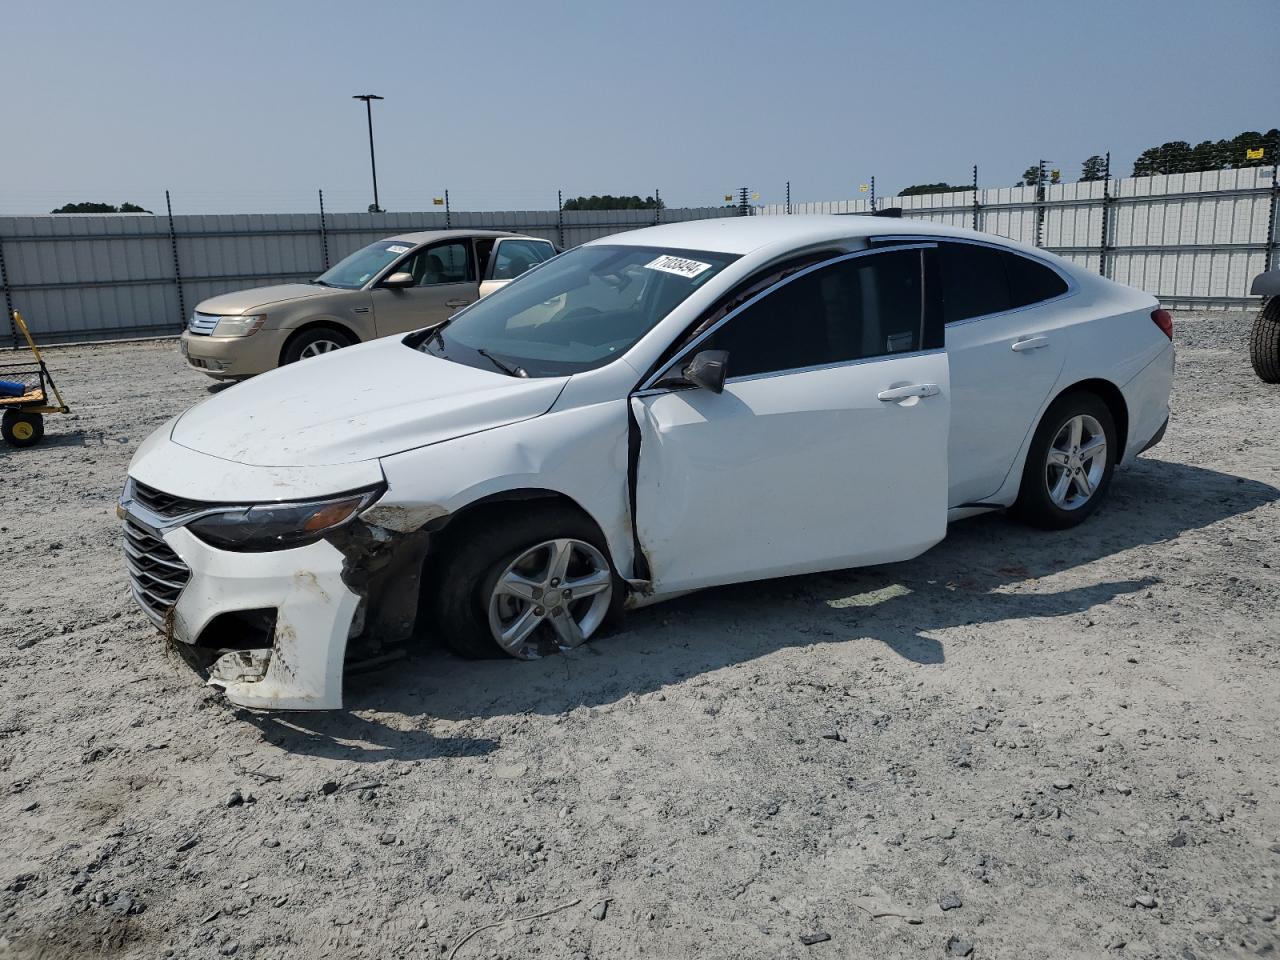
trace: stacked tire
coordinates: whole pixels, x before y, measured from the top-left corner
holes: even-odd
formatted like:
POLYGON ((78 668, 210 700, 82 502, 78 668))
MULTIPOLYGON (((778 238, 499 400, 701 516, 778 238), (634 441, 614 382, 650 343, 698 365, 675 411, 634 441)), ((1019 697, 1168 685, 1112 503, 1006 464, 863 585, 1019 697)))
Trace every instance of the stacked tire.
POLYGON ((1249 339, 1250 357, 1254 370, 1261 380, 1270 384, 1280 383, 1280 296, 1273 296, 1266 302, 1254 322, 1249 339))

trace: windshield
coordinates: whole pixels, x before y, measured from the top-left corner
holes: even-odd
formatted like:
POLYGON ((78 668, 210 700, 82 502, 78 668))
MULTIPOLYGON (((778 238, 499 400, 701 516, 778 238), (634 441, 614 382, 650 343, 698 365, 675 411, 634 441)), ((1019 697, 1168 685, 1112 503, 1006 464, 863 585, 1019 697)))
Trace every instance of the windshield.
POLYGON ((590 245, 572 250, 536 267, 464 311, 442 328, 413 335, 406 343, 423 351, 476 367, 514 371, 515 375, 561 376, 600 367, 624 353, 668 313, 738 257, 720 253, 647 247, 590 245))
POLYGON ((348 289, 359 289, 391 263, 414 248, 414 244, 406 241, 382 240, 369 245, 348 256, 317 278, 314 282, 327 286, 348 289))

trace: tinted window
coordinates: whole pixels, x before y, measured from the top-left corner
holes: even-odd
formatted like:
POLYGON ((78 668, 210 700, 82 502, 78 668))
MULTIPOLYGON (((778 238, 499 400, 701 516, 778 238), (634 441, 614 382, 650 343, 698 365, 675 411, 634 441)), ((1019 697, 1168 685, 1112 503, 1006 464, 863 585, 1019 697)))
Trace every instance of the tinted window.
POLYGON ((1006 252, 1003 255, 1007 272, 1013 306, 1018 307, 1036 303, 1059 296, 1067 292, 1067 284, 1059 274, 1049 268, 1026 257, 1006 252))
POLYGON ((938 248, 942 288, 943 321, 951 323, 1010 309, 1012 304, 1004 261, 1005 254, 998 249, 965 243, 939 243, 938 248))
POLYGON ((700 345, 699 349, 721 349, 729 351, 728 374, 733 377, 808 367, 921 349, 922 304, 921 291, 921 251, 903 250, 858 257, 818 269, 791 280, 732 318, 700 345))

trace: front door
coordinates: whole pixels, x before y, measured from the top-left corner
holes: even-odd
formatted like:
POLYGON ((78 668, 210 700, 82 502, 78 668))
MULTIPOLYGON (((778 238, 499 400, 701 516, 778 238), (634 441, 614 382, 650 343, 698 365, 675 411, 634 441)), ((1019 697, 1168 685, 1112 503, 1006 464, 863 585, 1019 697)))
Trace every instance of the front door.
POLYGON ((375 287, 371 292, 378 337, 437 325, 443 322, 463 307, 478 299, 478 288, 470 243, 464 239, 438 243, 419 249, 393 268, 393 272, 407 272, 413 276, 416 285, 402 288, 375 287))
POLYGON ((723 583, 907 559, 922 552, 945 536, 950 385, 939 315, 924 308, 921 246, 843 256, 796 273, 739 308, 684 350, 672 367, 631 398, 641 437, 636 484, 636 533, 657 592, 665 593, 723 583), (677 374, 691 356, 704 348, 728 351, 728 380, 722 394, 680 385, 677 374))

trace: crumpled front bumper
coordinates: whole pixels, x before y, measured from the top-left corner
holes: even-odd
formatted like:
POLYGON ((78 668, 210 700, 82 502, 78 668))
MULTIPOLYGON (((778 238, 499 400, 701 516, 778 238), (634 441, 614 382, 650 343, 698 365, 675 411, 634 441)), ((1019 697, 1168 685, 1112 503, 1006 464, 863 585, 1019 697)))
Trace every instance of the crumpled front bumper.
MULTIPOLYGON (((162 541, 189 571, 175 603, 168 611, 145 591, 158 589, 139 570, 149 569, 132 553, 128 558, 134 596, 151 619, 175 642, 196 646, 207 629, 219 615, 265 609, 275 611, 275 632, 264 640, 270 646, 226 652, 210 668, 209 683, 223 689, 230 702, 249 708, 321 710, 341 707, 343 673, 347 642, 362 599, 343 582, 344 555, 326 540, 298 548, 264 553, 239 553, 215 549, 181 527, 165 531, 150 526, 125 503, 125 522, 162 541)), ((140 538, 127 538, 126 543, 148 543, 140 538)), ((166 574, 168 567, 150 567, 166 574)), ((182 575, 175 570, 175 584, 182 575)))

